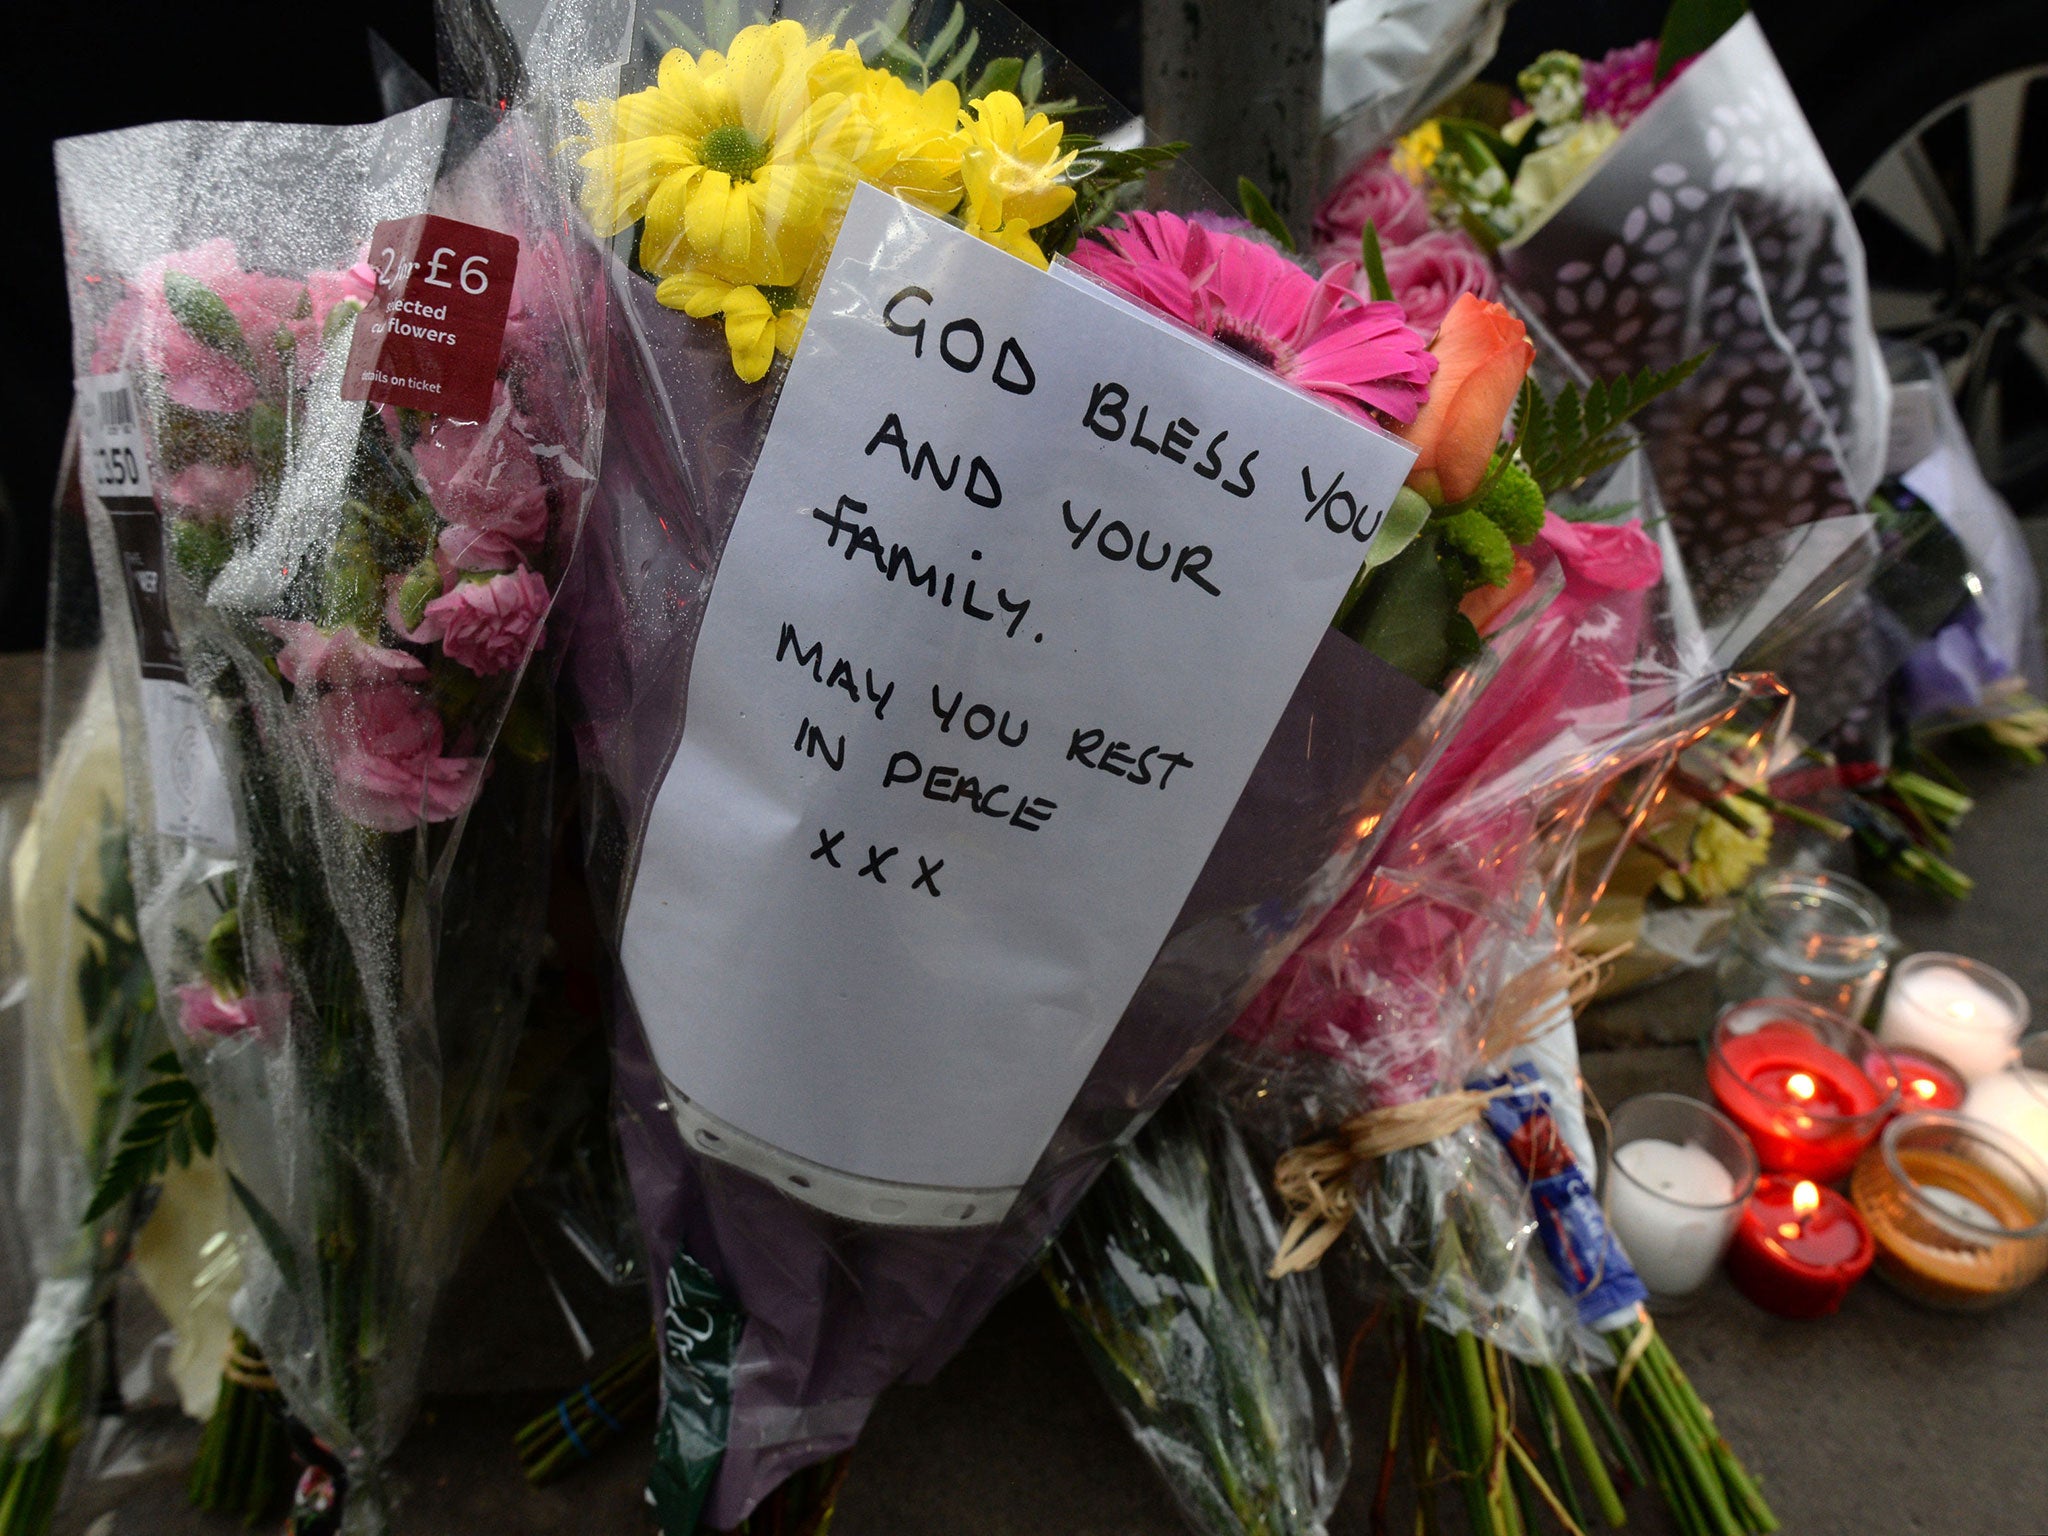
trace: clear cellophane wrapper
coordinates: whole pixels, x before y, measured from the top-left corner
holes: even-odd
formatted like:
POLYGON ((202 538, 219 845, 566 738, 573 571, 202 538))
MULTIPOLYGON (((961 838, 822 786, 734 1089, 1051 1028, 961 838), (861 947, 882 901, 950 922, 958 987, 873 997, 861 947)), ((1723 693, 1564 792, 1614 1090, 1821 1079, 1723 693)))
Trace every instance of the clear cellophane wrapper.
POLYGON ((60 143, 57 155, 81 396, 99 414, 106 453, 132 455, 117 481, 88 467, 86 498, 133 829, 130 845, 143 933, 172 1041, 214 1115, 233 1186, 245 1281, 236 1312, 350 1497, 347 1529, 378 1528, 376 1472, 410 1420, 424 1335, 530 989, 544 914, 552 734, 551 668, 540 648, 591 488, 602 411, 601 288, 543 173, 546 150, 522 117, 442 101, 376 124, 348 128, 172 123, 60 143), (372 247, 380 224, 429 214, 492 236, 491 257, 445 276, 474 298, 498 281, 503 340, 479 365, 489 402, 443 413, 343 397, 357 320, 409 284, 415 329, 431 320, 437 251, 372 247))
MULTIPOLYGON (((1558 597, 1534 619, 1388 834, 1371 865, 1239 1020, 1208 1068, 1267 1162, 1357 1116, 1456 1093, 1479 1075, 1526 1063, 1538 1070, 1558 1127, 1582 1167, 1594 1166, 1578 1084, 1572 927, 1600 893, 1606 870, 1580 871, 1574 855, 1587 820, 1622 783, 1634 787, 1619 812, 1631 826, 1650 808, 1664 767, 1723 716, 1748 685, 1712 669, 1685 609, 1683 582, 1617 587, 1587 548, 1552 521, 1542 543, 1558 597)), ((1356 1214, 1339 1262, 1347 1282, 1373 1295, 1389 1285, 1444 1331, 1476 1333, 1530 1363, 1573 1364, 1607 1357, 1543 1254, 1523 1175, 1482 1120, 1391 1154, 1355 1171, 1356 1214)), ((1654 485, 1639 462, 1616 468, 1655 517, 1654 485)), ((1589 504, 1612 500, 1613 480, 1583 496, 1589 504)))
POLYGON ((1350 1430, 1322 1278, 1311 1273, 1268 1279, 1281 1237, 1266 1179, 1221 1100, 1197 1080, 1162 1107, 1083 1198, 1046 1259, 1046 1278, 1097 1376, 1193 1530, 1213 1536, 1321 1536, 1349 1470, 1350 1430))
MULTIPOLYGON (((1437 693, 1414 684, 1334 632, 1324 638, 1150 971, 1001 1220, 953 1229, 867 1223, 831 1213, 682 1135, 673 1090, 655 1065, 645 1015, 673 1013, 671 1000, 635 998, 622 972, 615 993, 615 1062, 622 1141, 665 1317, 712 1328, 723 1392, 699 1419, 687 1372, 671 1371, 657 1463, 693 1468, 655 1489, 669 1524, 734 1525, 792 1473, 851 1446, 880 1390, 935 1373, 1036 1256, 1119 1144, 1166 1097, 1364 861, 1382 825, 1492 666, 1484 659, 1437 693)), ((651 202, 639 224, 608 217, 611 357, 606 450, 596 511, 567 605, 576 625, 566 676, 587 801, 588 866, 602 927, 618 943, 638 877, 649 813, 681 734, 702 616, 779 400, 783 338, 750 353, 743 295, 708 314, 663 305, 648 241, 669 238, 674 212, 651 202)), ((470 93, 513 90, 593 154, 606 142, 572 106, 647 88, 675 63, 728 45, 739 17, 711 8, 557 3, 535 18, 444 5, 446 53, 470 93)), ((1128 118, 1010 16, 989 5, 784 9, 775 19, 887 63, 917 89, 957 86, 959 106, 1000 84, 1105 141, 1136 143, 1128 118)), ((902 186, 905 203, 972 218, 926 189, 902 186)), ((734 964, 802 965, 802 957, 760 952, 734 964)), ((1179 183, 1173 197, 1213 207, 1213 196, 1179 183)), ((997 1029, 978 1047, 994 1058, 1006 1048, 997 1029)))
POLYGON ((1541 223, 1500 249, 1500 265, 1516 298, 1597 376, 1667 367, 1711 347, 1698 373, 1645 410, 1638 421, 1702 617, 1724 664, 1777 670, 1800 695, 1812 735, 1877 695, 1891 667, 1863 592, 1880 559, 1867 503, 1884 470, 1890 389, 1871 316, 1862 249, 1848 206, 1754 17, 1744 18, 1688 65, 1541 223))

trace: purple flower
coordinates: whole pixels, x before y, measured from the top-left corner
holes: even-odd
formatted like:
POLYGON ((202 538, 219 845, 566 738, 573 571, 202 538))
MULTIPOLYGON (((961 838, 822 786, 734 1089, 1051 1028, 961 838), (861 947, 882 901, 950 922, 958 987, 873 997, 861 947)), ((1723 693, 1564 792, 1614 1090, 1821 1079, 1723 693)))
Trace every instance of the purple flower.
POLYGON ((1692 61, 1690 57, 1679 62, 1662 82, 1654 76, 1659 42, 1650 38, 1631 46, 1613 50, 1599 60, 1588 60, 1583 64, 1584 116, 1605 115, 1624 128, 1642 114, 1654 100, 1673 84, 1692 61))

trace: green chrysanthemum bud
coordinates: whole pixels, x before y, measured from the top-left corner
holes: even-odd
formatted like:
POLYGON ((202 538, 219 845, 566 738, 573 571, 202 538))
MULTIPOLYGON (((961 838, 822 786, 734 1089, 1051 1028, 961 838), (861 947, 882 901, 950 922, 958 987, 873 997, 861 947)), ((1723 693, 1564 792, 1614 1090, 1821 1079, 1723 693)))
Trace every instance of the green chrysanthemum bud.
POLYGON ((204 942, 201 960, 201 973, 216 992, 229 997, 239 996, 246 988, 246 980, 238 908, 230 906, 210 929, 204 942))
POLYGON ((1544 496, 1536 481, 1518 465, 1510 463, 1500 469, 1473 504, 1473 509, 1482 513, 1498 527, 1511 545, 1520 546, 1535 538, 1542 526, 1545 508, 1544 496))
POLYGON ((171 270, 164 275, 164 295, 172 314, 182 328, 196 340, 247 365, 249 357, 247 344, 240 325, 224 301, 205 283, 171 270))
POLYGON ((1481 511, 1469 508, 1434 525, 1444 544, 1457 553, 1469 566, 1479 582, 1496 586, 1506 586, 1511 579, 1514 566, 1514 553, 1507 537, 1497 525, 1481 511))
POLYGON ((179 517, 170 524, 171 555, 173 560, 202 590, 211 584, 233 555, 232 541, 226 530, 216 524, 179 517))

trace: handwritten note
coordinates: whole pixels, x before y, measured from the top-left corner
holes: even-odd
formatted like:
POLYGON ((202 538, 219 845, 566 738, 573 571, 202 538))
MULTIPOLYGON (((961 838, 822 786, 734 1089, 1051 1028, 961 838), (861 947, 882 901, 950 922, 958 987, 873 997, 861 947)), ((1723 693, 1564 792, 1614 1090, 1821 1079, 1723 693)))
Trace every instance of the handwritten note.
POLYGON ((930 1225, 998 1220, 1045 1147, 1156 953, 1412 460, 1410 449, 1084 284, 1041 272, 866 187, 852 204, 708 599, 679 747, 653 805, 623 931, 624 968, 687 1138, 808 1200, 855 1219, 930 1225))

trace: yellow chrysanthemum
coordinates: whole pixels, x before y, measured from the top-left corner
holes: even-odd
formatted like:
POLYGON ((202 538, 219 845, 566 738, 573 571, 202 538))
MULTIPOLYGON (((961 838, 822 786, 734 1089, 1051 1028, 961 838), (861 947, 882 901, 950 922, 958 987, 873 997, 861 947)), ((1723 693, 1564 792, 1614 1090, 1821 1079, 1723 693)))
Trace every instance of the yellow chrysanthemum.
POLYGON ((734 282, 706 269, 690 269, 661 279, 656 294, 658 302, 701 319, 723 316, 727 342, 736 374, 746 383, 756 383, 765 375, 778 351, 786 356, 794 353, 808 315, 808 304, 792 289, 734 282))
POLYGON ((853 43, 827 54, 811 74, 814 93, 843 95, 853 106, 856 123, 848 132, 848 149, 860 179, 934 214, 949 214, 960 202, 965 144, 958 130, 961 97, 955 84, 943 80, 920 93, 892 71, 865 66, 853 43))
POLYGON ((1075 159, 1075 152, 1061 153, 1062 127, 1042 112, 1027 118, 1022 103, 1012 92, 998 91, 972 102, 972 112, 960 114, 959 131, 966 144, 961 173, 966 193, 966 226, 972 233, 1042 267, 1047 263, 1027 233, 1059 217, 1074 203, 1075 190, 1060 179, 1075 159))
POLYGON ((1393 168, 1417 185, 1423 184, 1443 145, 1441 127, 1437 120, 1430 119, 1408 134, 1398 138, 1390 158, 1393 168))
POLYGON ((810 74, 829 51, 829 39, 812 40, 798 22, 748 26, 736 35, 728 53, 672 51, 661 64, 656 85, 609 103, 577 103, 592 132, 584 191, 585 210, 599 234, 613 234, 644 218, 639 257, 643 268, 663 276, 705 259, 766 284, 791 283, 806 270, 851 187, 854 169, 846 153, 856 115, 843 94, 814 95, 810 74))

